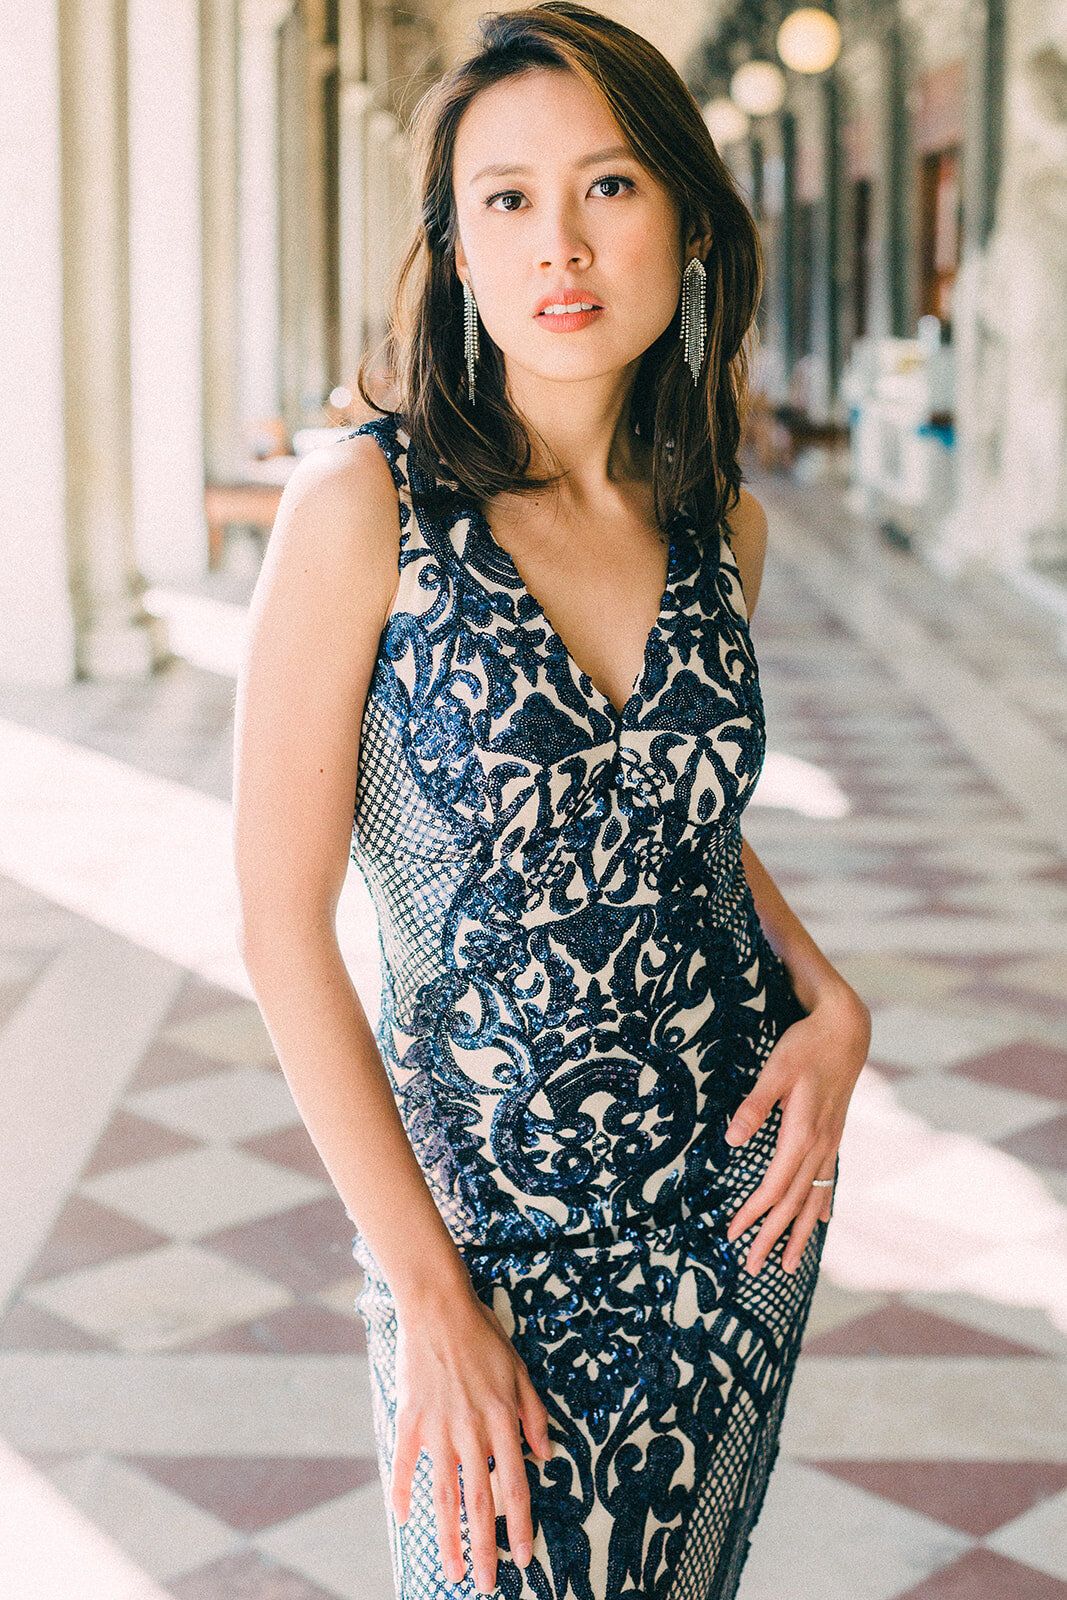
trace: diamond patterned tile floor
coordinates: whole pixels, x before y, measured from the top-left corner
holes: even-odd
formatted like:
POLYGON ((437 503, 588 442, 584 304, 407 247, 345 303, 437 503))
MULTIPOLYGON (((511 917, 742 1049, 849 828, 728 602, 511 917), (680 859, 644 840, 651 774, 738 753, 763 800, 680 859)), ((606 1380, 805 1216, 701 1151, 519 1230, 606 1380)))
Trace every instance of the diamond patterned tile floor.
MULTIPOLYGON (((1067 1439, 1050 1404, 1046 1428, 1033 1395, 1053 1394, 1067 1354, 1067 851, 1015 778, 971 737, 968 706, 953 699, 947 670, 925 687, 849 613, 847 596, 867 593, 1030 721, 1049 774, 1063 774, 1067 753, 1049 719, 1067 700, 1067 667, 1044 620, 990 579, 945 580, 859 528, 830 489, 753 481, 768 510, 773 536, 754 630, 772 752, 811 764, 824 792, 845 796, 842 816, 807 815, 800 790, 749 807, 745 832, 819 942, 873 1008, 875 1040, 849 1115, 833 1224, 797 1375, 796 1451, 783 1446, 738 1600, 1060 1600, 1067 1595, 1067 1439), (863 1418, 862 1436, 837 1412, 846 1393, 863 1418), (1031 1453, 1018 1447, 1020 1419, 1030 1417, 1031 1453)), ((254 1003, 186 970, 60 1206, 42 1220, 41 1243, 0 1316, 0 1361, 41 1358, 57 1389, 79 1381, 63 1363, 151 1362, 137 1389, 196 1418, 207 1371, 243 1399, 163 1448, 165 1428, 104 1450, 109 1418, 80 1417, 77 1449, 22 1452, 175 1600, 391 1600, 378 1468, 370 1453, 369 1392, 348 1221, 293 1104, 254 1003), (340 1372, 353 1409, 340 1434, 306 1385, 332 1395, 340 1372), (263 1433, 282 1405, 287 1422, 263 1433)), ((209 772, 216 799, 225 799, 233 683, 175 661, 146 686, 0 692, 0 715, 197 787, 209 772)), ((87 924, 22 884, 0 877, 0 1042, 51 966, 87 924)), ((19 1449, 19 1410, 0 1393, 0 1425, 19 1449)), ((0 1127, 0 1162, 18 1123, 0 1127)))

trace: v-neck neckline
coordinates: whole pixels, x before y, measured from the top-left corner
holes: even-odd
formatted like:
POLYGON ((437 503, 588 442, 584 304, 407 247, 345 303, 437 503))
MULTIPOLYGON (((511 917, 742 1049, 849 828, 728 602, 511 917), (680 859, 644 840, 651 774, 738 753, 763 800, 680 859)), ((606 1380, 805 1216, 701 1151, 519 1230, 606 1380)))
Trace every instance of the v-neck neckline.
POLYGON ((667 525, 668 553, 666 579, 655 618, 646 638, 640 664, 628 696, 620 710, 611 699, 578 664, 572 652, 550 620, 543 606, 523 579, 511 554, 496 538, 485 512, 475 504, 473 512, 478 527, 495 549, 513 580, 511 586, 528 600, 534 615, 544 627, 550 646, 566 661, 569 671, 583 693, 599 702, 599 707, 619 729, 623 727, 630 709, 640 698, 649 669, 651 651, 660 635, 675 579, 678 547, 674 532, 680 513, 676 510, 667 525))

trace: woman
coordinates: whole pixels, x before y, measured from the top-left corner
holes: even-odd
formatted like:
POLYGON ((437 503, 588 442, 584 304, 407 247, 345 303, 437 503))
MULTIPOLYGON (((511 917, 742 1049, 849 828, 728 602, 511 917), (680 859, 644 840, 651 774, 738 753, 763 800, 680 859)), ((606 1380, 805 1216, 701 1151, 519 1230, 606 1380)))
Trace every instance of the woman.
POLYGON ((419 107, 421 224, 402 271, 390 345, 399 407, 302 463, 286 491, 257 590, 238 700, 236 836, 244 959, 299 1108, 354 1223, 396 1584, 401 1600, 495 1592, 514 1600, 711 1600, 733 1596, 776 1450, 781 1415, 821 1255, 846 1108, 869 1043, 869 1011, 812 942, 739 832, 765 752, 762 705, 748 625, 762 576, 767 521, 739 480, 739 423, 761 268, 755 228, 680 78, 646 41, 595 13, 559 1, 483 20, 478 48, 419 107), (378 907, 383 957, 382 1019, 373 1035, 340 959, 333 924, 350 846, 378 907))

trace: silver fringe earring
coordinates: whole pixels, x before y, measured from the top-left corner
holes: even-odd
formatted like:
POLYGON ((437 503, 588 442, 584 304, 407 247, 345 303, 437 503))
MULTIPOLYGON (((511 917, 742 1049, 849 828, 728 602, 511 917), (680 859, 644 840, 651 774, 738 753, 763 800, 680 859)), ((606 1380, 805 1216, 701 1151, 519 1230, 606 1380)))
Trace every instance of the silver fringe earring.
POLYGON ((475 404, 475 379, 479 353, 478 314, 475 298, 468 282, 463 279, 464 309, 464 343, 467 371, 468 399, 471 404, 475 404))
POLYGON ((698 257, 692 257, 683 274, 680 335, 683 346, 683 358, 691 370, 694 386, 698 384, 700 371, 704 358, 707 327, 706 304, 706 288, 707 274, 703 261, 698 257))

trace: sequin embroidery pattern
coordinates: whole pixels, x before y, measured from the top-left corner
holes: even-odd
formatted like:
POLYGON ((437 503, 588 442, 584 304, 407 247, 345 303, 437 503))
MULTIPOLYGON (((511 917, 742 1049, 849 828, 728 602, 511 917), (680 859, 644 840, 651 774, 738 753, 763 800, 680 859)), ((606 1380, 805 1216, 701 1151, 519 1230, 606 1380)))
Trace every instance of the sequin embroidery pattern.
MULTIPOLYGON (((741 862, 740 819, 765 759, 764 711, 739 575, 724 529, 701 539, 680 513, 671 521, 667 584, 631 696, 620 713, 576 664, 473 502, 416 453, 398 415, 363 425, 386 453, 399 494, 401 527, 399 588, 380 643, 363 717, 351 852, 377 908, 383 971, 378 1043, 411 1144, 479 1295, 495 1308, 548 1408, 555 1455, 547 1465, 526 1453, 535 1528, 534 1562, 523 1572, 508 1557, 506 1522, 498 1518, 498 1596, 512 1600, 732 1600, 763 1499, 826 1230, 817 1224, 795 1274, 781 1269, 781 1240, 758 1275, 746 1273, 742 1260, 759 1226, 728 1242, 728 1217, 758 1183, 774 1151, 778 1109, 745 1147, 727 1146, 723 1131, 783 1029, 805 1014, 760 926, 741 862), (410 497, 437 488, 445 508, 431 515, 410 497)), ((410 1519, 401 1528, 386 1509, 399 1600, 467 1600, 473 1583, 449 1584, 439 1565, 428 1458, 417 1468, 410 1519)), ((388 1485, 395 1425, 395 1306, 364 1239, 353 1243, 365 1280, 357 1303, 367 1326, 379 1464, 388 1485)))

